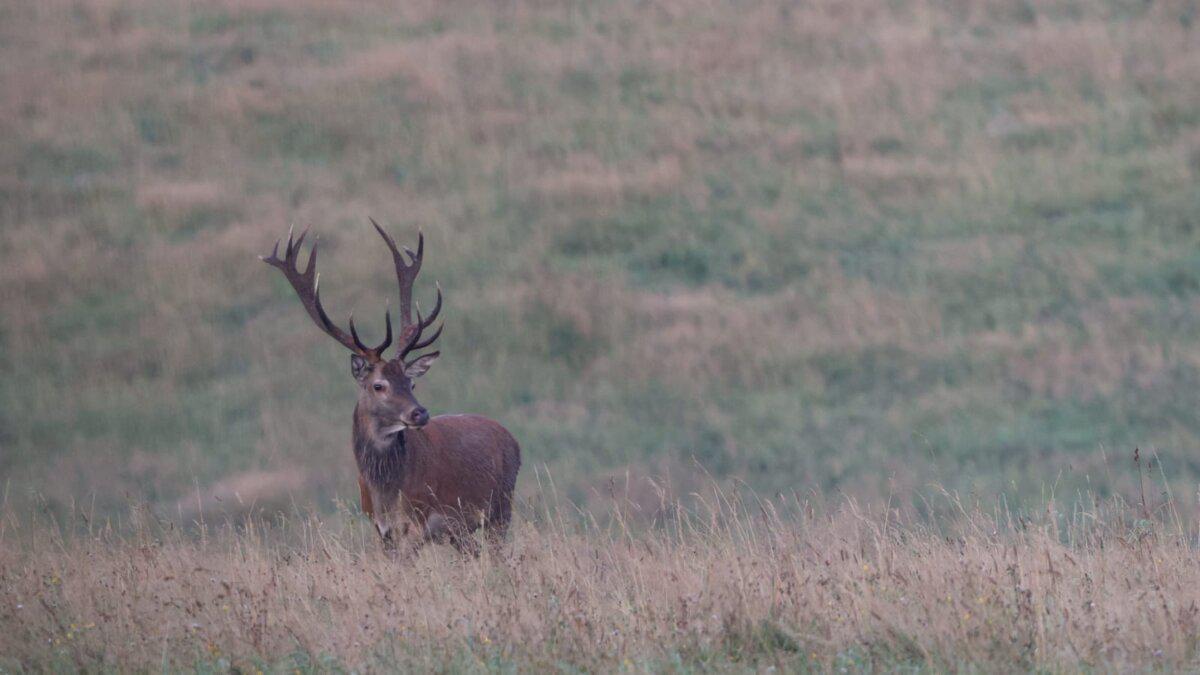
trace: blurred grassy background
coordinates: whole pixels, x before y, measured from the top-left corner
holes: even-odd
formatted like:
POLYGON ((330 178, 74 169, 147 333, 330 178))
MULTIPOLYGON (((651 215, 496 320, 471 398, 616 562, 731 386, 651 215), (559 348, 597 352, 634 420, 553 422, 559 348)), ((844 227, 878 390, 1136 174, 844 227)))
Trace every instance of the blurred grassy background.
POLYGON ((50 0, 0 4, 0 472, 12 502, 40 493, 52 509, 76 499, 110 511, 134 496, 165 508, 211 498, 282 499, 329 508, 333 495, 356 496, 348 437, 355 390, 344 351, 314 328, 281 278, 256 260, 293 222, 321 233, 324 302, 340 321, 354 308, 375 340, 384 303, 396 295, 389 260, 365 218, 372 214, 406 242, 422 227, 430 245, 418 297, 429 303, 435 278, 447 293, 443 358, 417 392, 432 411, 475 411, 503 421, 523 443, 527 470, 545 464, 568 497, 585 501, 628 472, 668 476, 684 491, 706 472, 768 492, 812 488, 877 498, 937 483, 990 498, 1132 490, 1137 480, 1124 463, 1135 444, 1155 449, 1179 494, 1194 495, 1200 467, 1200 55, 1194 0, 819 0, 812 2, 447 2, 50 0))

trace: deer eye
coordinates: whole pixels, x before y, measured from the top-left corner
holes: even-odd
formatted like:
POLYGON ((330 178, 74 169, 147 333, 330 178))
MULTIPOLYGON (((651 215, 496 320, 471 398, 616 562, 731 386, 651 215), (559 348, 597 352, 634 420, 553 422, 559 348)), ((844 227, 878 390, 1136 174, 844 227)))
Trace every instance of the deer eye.
POLYGON ((381 382, 375 382, 373 388, 376 392, 380 392, 387 388, 385 384, 381 382))

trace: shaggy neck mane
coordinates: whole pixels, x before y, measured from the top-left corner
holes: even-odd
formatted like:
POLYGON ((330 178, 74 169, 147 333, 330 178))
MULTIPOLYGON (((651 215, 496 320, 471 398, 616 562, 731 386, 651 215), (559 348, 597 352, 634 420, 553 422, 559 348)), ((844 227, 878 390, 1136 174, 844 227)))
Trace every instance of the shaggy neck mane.
POLYGON ((385 491, 398 490, 403 480, 407 451, 405 435, 406 430, 390 435, 384 445, 378 444, 371 434, 365 434, 355 442, 355 453, 358 466, 362 475, 374 486, 385 491))

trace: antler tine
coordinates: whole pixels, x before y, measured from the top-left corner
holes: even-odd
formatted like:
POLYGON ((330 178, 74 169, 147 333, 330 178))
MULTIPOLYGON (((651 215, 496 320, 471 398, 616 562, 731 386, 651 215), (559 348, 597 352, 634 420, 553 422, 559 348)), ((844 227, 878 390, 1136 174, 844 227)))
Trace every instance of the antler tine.
POLYGON ((411 351, 428 347, 441 334, 442 326, 430 337, 422 341, 422 333, 434 323, 439 315, 443 304, 442 288, 437 284, 437 294, 434 309, 427 318, 422 317, 418 306, 416 322, 412 318, 412 310, 414 306, 412 299, 413 284, 420 271, 423 260, 424 248, 424 240, 423 233, 418 232, 418 242, 416 252, 407 247, 397 247, 395 240, 372 218, 368 219, 383 239, 391 252, 399 286, 401 329, 400 338, 402 345, 397 357, 401 359, 411 351))
POLYGON ((387 244, 394 254, 396 251, 396 246, 393 239, 373 218, 369 216, 368 219, 387 244))
POLYGON ((435 284, 436 288, 436 297, 435 306, 429 317, 422 322, 422 329, 427 328, 435 321, 441 311, 443 298, 440 284, 435 284))
POLYGON ((423 233, 419 233, 417 252, 403 246, 403 254, 394 239, 372 218, 368 219, 383 239, 391 252, 399 288, 401 327, 402 331, 413 325, 412 318, 412 287, 421 267, 424 246, 423 233), (405 253, 409 254, 406 260, 405 253))
POLYGON ((316 287, 315 282, 317 257, 318 255, 320 239, 318 234, 314 239, 313 245, 310 251, 307 267, 303 274, 306 279, 314 279, 314 288, 316 287))
POLYGON ((388 333, 378 347, 366 347, 359 338, 359 331, 354 328, 354 312, 350 313, 350 336, 354 341, 354 346, 359 348, 364 354, 369 353, 381 356, 386 349, 391 346, 391 310, 384 312, 383 319, 384 327, 388 329, 388 333))
POLYGON ((442 291, 438 285, 435 306, 428 319, 422 317, 419 306, 416 308, 417 320, 406 329, 408 336, 404 346, 396 356, 402 359, 411 352, 428 347, 439 337, 445 324, 440 325, 435 333, 425 340, 421 340, 422 333, 435 322, 442 308, 442 291))
POLYGON ((405 245, 404 250, 413 259, 413 265, 416 269, 414 272, 414 276, 419 269, 423 258, 424 243, 423 232, 419 230, 418 233, 418 249, 415 253, 405 245))
POLYGON ((415 351, 426 348, 436 341, 441 334, 444 328, 444 323, 439 325, 436 331, 429 337, 413 345, 409 351, 415 351))
POLYGON ((290 228, 282 260, 279 256, 279 246, 282 240, 277 240, 270 256, 259 256, 262 261, 280 270, 293 288, 310 317, 324 332, 354 353, 372 360, 381 360, 383 351, 392 343, 392 329, 389 310, 385 315, 387 333, 384 342, 379 346, 372 349, 363 344, 357 333, 352 316, 349 323, 350 333, 348 334, 332 322, 322 304, 319 294, 319 274, 316 270, 319 238, 315 240, 309 256, 306 270, 300 271, 299 254, 308 231, 306 227, 299 237, 293 237, 293 232, 290 228))
POLYGON ((379 346, 375 348, 376 353, 381 354, 391 345, 393 339, 392 324, 390 316, 390 308, 385 311, 385 319, 386 335, 383 341, 379 346))
POLYGON ((353 313, 351 313, 348 320, 351 336, 358 350, 364 352, 368 350, 368 348, 361 341, 357 333, 353 318, 353 313))
POLYGON ((417 312, 418 321, 404 329, 401 335, 405 342, 398 352, 396 358, 403 359, 405 355, 412 351, 419 340, 423 329, 420 311, 418 307, 417 312))
POLYGON ((414 363, 421 358, 426 357, 436 357, 440 355, 440 351, 435 351, 429 353, 425 355, 419 356, 405 362, 406 367, 410 366, 414 363))
POLYGON ((308 233, 309 229, 307 226, 295 241, 294 246, 291 241, 291 237, 289 233, 289 245, 290 253, 294 255, 298 265, 298 257, 304 240, 308 233))

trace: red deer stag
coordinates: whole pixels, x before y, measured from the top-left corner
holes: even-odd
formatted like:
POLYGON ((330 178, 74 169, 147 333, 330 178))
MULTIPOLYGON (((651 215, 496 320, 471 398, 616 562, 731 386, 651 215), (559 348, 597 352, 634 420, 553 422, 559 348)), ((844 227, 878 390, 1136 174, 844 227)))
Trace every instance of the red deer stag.
POLYGON ((449 542, 461 551, 478 553, 470 533, 483 524, 494 542, 502 541, 510 521, 513 491, 520 463, 520 448, 511 434, 497 422, 478 415, 430 415, 413 395, 413 381, 425 374, 440 352, 409 356, 430 346, 440 335, 442 327, 423 339, 441 311, 442 295, 438 286, 436 303, 429 317, 412 320, 412 285, 422 265, 424 238, 420 234, 416 253, 404 246, 408 258, 398 249, 392 237, 371 219, 392 254, 399 286, 401 327, 398 353, 388 361, 383 354, 393 341, 390 313, 385 314, 386 336, 380 345, 371 349, 360 341, 351 315, 348 333, 330 320, 320 301, 316 269, 318 241, 313 244, 305 272, 299 269, 299 254, 307 229, 294 240, 290 231, 282 259, 279 255, 279 243, 263 261, 282 272, 317 326, 351 352, 351 371, 360 388, 353 423, 353 451, 357 462, 362 510, 372 519, 388 552, 396 552, 400 537, 408 535, 410 523, 417 528, 409 539, 414 551, 428 541, 449 542))

